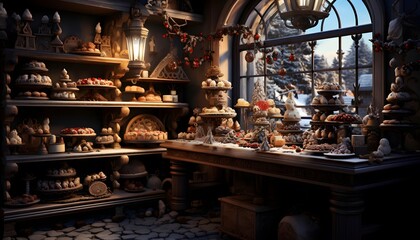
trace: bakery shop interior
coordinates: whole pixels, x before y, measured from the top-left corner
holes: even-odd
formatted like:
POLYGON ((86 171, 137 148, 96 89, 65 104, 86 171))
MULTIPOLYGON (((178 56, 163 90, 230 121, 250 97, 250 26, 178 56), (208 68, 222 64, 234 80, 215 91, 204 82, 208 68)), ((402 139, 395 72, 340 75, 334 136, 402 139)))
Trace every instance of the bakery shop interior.
POLYGON ((416 0, 161 0, 26 0, 20 1, 0 0, 0 18, 1 140, 1 233, 3 239, 247 239, 309 240, 420 239, 419 220, 408 220, 420 213, 418 189, 420 166, 420 2, 416 0))

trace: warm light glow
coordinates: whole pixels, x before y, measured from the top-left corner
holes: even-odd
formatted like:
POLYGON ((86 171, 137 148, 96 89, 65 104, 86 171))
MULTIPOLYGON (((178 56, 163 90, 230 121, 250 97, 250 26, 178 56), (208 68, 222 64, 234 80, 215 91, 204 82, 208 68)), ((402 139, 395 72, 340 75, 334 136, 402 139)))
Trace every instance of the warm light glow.
POLYGON ((129 77, 138 78, 141 76, 141 72, 146 69, 145 58, 144 60, 146 45, 146 43, 149 30, 143 26, 146 17, 142 14, 141 9, 133 8, 132 11, 131 18, 125 31, 126 35, 127 44, 129 59, 128 67, 130 72, 128 75, 129 77))

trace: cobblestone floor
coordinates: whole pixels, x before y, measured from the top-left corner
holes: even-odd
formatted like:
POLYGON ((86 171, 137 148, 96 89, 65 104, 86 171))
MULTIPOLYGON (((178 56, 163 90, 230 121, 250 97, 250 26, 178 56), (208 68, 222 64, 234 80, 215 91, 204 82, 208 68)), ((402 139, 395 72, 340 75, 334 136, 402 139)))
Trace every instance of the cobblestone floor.
POLYGON ((228 240, 230 238, 220 233, 219 229, 220 223, 220 213, 218 209, 205 212, 187 212, 180 214, 175 211, 166 212, 163 216, 157 217, 156 210, 146 209, 125 208, 123 214, 119 218, 115 216, 103 214, 95 215, 82 220, 68 220, 64 223, 52 223, 31 227, 31 231, 24 237, 6 237, 2 240, 133 240, 169 240, 186 239, 209 240, 228 240), (151 212, 152 216, 148 216, 151 212))

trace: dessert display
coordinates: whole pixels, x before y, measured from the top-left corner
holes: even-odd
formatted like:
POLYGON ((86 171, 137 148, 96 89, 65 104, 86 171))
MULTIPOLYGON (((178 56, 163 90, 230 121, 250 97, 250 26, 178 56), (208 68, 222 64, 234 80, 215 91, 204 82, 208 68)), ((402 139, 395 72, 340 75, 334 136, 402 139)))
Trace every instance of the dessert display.
POLYGON ((76 169, 75 169, 64 164, 62 167, 48 169, 44 177, 37 181, 37 187, 38 191, 44 196, 50 198, 67 198, 71 196, 70 194, 77 191, 82 189, 83 187, 80 181, 80 179, 77 175, 76 169))
POLYGON ((327 153, 324 153, 324 155, 328 157, 339 158, 351 157, 355 155, 352 150, 352 146, 351 142, 349 138, 344 138, 342 142, 336 145, 335 146, 332 150, 327 153))
POLYGON ((76 127, 74 128, 65 128, 61 130, 60 131, 60 136, 63 137, 68 138, 66 137, 71 138, 71 142, 67 143, 66 146, 70 150, 74 152, 84 153, 93 151, 93 143, 85 140, 87 139, 84 138, 92 137, 96 136, 96 132, 92 128, 84 127, 76 127))
MULTIPOLYGON (((113 81, 111 80, 94 77, 88 77, 90 78, 85 78, 79 79, 76 81, 77 85, 77 87, 85 90, 80 98, 81 100, 94 101, 108 101, 108 99, 103 95, 107 93, 107 90, 113 89, 117 89, 113 81)), ((116 90, 119 91, 119 89, 116 90)))
POLYGON ((301 117, 299 111, 297 110, 295 100, 292 92, 289 92, 288 97, 285 102, 285 107, 286 109, 284 113, 282 121, 276 122, 276 132, 282 134, 286 145, 302 145, 303 143, 302 132, 300 123, 301 117))
POLYGON ((212 65, 207 71, 205 75, 207 79, 203 81, 201 85, 202 89, 210 89, 223 90, 227 90, 231 89, 231 84, 228 80, 219 79, 225 75, 220 71, 220 70, 218 66, 214 65, 212 65))
POLYGON ((123 183, 123 189, 128 192, 141 192, 145 190, 144 186, 146 185, 146 184, 148 173, 142 161, 136 159, 134 160, 130 160, 130 162, 126 165, 122 166, 119 172, 120 172, 120 178, 124 180, 122 183, 123 183))
POLYGON ((60 131, 60 135, 63 136, 96 136, 94 129, 86 127, 76 127, 72 128, 64 128, 60 131))
POLYGON ((107 79, 103 79, 99 77, 98 78, 94 77, 88 77, 90 78, 85 78, 77 80, 77 87, 87 87, 91 86, 96 87, 106 87, 115 88, 113 81, 107 79))
POLYGON ((268 112, 269 104, 264 100, 259 100, 253 105, 252 110, 253 124, 258 126, 259 125, 266 126, 270 124, 267 118, 268 116, 268 112))
POLYGON ((196 116, 198 117, 192 116, 191 116, 188 123, 189 127, 188 127, 186 132, 179 132, 177 138, 180 139, 193 140, 196 138, 196 134, 197 128, 199 124, 202 124, 202 120, 201 116, 196 116))
POLYGON ((5 202, 5 206, 10 207, 18 207, 29 206, 33 204, 38 203, 40 200, 36 194, 22 194, 22 195, 14 197, 12 197, 5 202))
POLYGON ((28 63, 26 63, 22 69, 23 73, 16 78, 15 82, 15 86, 18 90, 16 96, 17 99, 28 99, 47 100, 48 96, 45 90, 52 87, 52 81, 50 77, 44 74, 49 71, 48 70, 43 62, 31 61, 28 63))
POLYGON ((384 105, 382 112, 384 115, 384 119, 380 126, 383 127, 406 127, 415 126, 406 118, 409 116, 414 114, 414 112, 411 108, 407 107, 407 103, 412 100, 412 96, 408 91, 404 78, 403 67, 396 67, 394 73, 395 71, 395 79, 390 88, 391 92, 387 95, 386 101, 389 103, 384 105))
POLYGON ((340 86, 336 83, 330 82, 325 82, 316 88, 319 95, 316 96, 312 99, 311 106, 316 110, 312 117, 311 125, 313 131, 310 133, 313 135, 311 141, 305 145, 310 145, 314 144, 316 146, 322 144, 336 144, 342 140, 347 134, 349 126, 353 123, 357 123, 361 122, 360 117, 339 111, 346 107, 343 99, 341 95, 342 91, 340 86))
MULTIPOLYGON (((225 75, 220 70, 219 66, 213 65, 207 69, 205 74, 206 80, 202 81, 201 88, 204 92, 204 95, 210 106, 195 109, 195 113, 197 116, 197 126, 194 127, 196 131, 195 138, 202 139, 204 143, 211 144, 218 140, 223 143, 225 137, 232 131, 235 131, 234 126, 235 124, 233 118, 237 115, 235 110, 228 106, 228 95, 227 91, 231 89, 232 87, 230 82, 221 78, 225 75)), ((189 129, 194 128, 191 125, 189 129)), ((247 104, 244 100, 242 103, 247 104)), ((182 133, 180 137, 183 137, 182 133)))
POLYGON ((145 114, 140 114, 135 117, 128 123, 124 137, 125 142, 130 143, 155 143, 162 142, 168 139, 168 135, 166 131, 164 131, 164 127, 160 120, 153 115, 145 114))
MULTIPOLYGON (((11 184, 9 180, 8 179, 12 176, 9 174, 13 174, 14 170, 10 171, 12 172, 6 172, 6 188, 4 202, 4 206, 9 207, 26 207, 37 203, 41 201, 40 200, 37 194, 31 194, 31 186, 30 181, 34 180, 35 176, 28 174, 27 174, 21 178, 25 181, 25 192, 22 194, 11 196, 9 192, 11 189, 11 184)), ((10 165, 8 166, 12 168, 12 169, 15 168, 10 165)), ((15 169, 16 171, 17 173, 17 169, 15 169)))
POLYGON ((57 139, 56 135, 51 135, 49 138, 48 149, 48 153, 61 153, 65 152, 65 146, 63 138, 59 137, 61 138, 57 139))
POLYGON ((114 143, 114 133, 112 128, 110 127, 108 128, 102 128, 101 133, 100 131, 99 136, 96 136, 95 141, 95 143, 101 145, 101 148, 105 148, 105 145, 114 143))
POLYGON ((107 179, 107 177, 104 172, 100 171, 100 172, 92 174, 87 175, 84 179, 84 180, 83 184, 87 186, 88 186, 93 183, 91 182, 98 181, 103 181, 107 179))
POLYGON ((22 70, 27 71, 36 71, 47 72, 48 70, 45 64, 45 63, 34 60, 33 60, 25 64, 22 70))
POLYGON ((55 83, 52 89, 50 96, 52 99, 63 100, 76 100, 76 96, 75 91, 76 93, 79 89, 77 87, 77 83, 72 81, 66 69, 62 69, 59 82, 55 83))
POLYGON ((238 98, 237 102, 235 106, 236 107, 249 107, 250 105, 250 103, 248 101, 243 98, 238 98))
POLYGON ((138 97, 137 101, 144 102, 162 102, 162 98, 160 94, 161 93, 156 92, 153 86, 154 85, 150 85, 148 90, 144 93, 144 96, 142 96, 138 97))
POLYGON ((72 49, 70 52, 71 53, 77 54, 86 55, 100 56, 101 54, 100 50, 96 48, 96 45, 92 42, 83 42, 79 40, 77 43, 78 43, 78 46, 72 49))

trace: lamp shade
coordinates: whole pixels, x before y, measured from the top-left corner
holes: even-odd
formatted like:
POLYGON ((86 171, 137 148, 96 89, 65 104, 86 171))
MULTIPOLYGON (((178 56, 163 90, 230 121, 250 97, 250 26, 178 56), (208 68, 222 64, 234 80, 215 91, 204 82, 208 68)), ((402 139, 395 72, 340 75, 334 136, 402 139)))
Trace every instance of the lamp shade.
POLYGON ((326 0, 278 0, 284 2, 284 11, 280 11, 280 17, 285 21, 285 25, 290 28, 295 28, 300 29, 304 31, 309 28, 316 26, 319 20, 323 19, 329 16, 329 8, 325 8, 326 0))
POLYGON ((143 26, 148 14, 142 13, 142 9, 136 8, 131 8, 131 17, 129 22, 125 30, 128 51, 129 61, 128 65, 129 71, 129 75, 135 77, 140 77, 142 70, 146 70, 146 66, 144 58, 145 55, 146 43, 149 30, 143 26))

